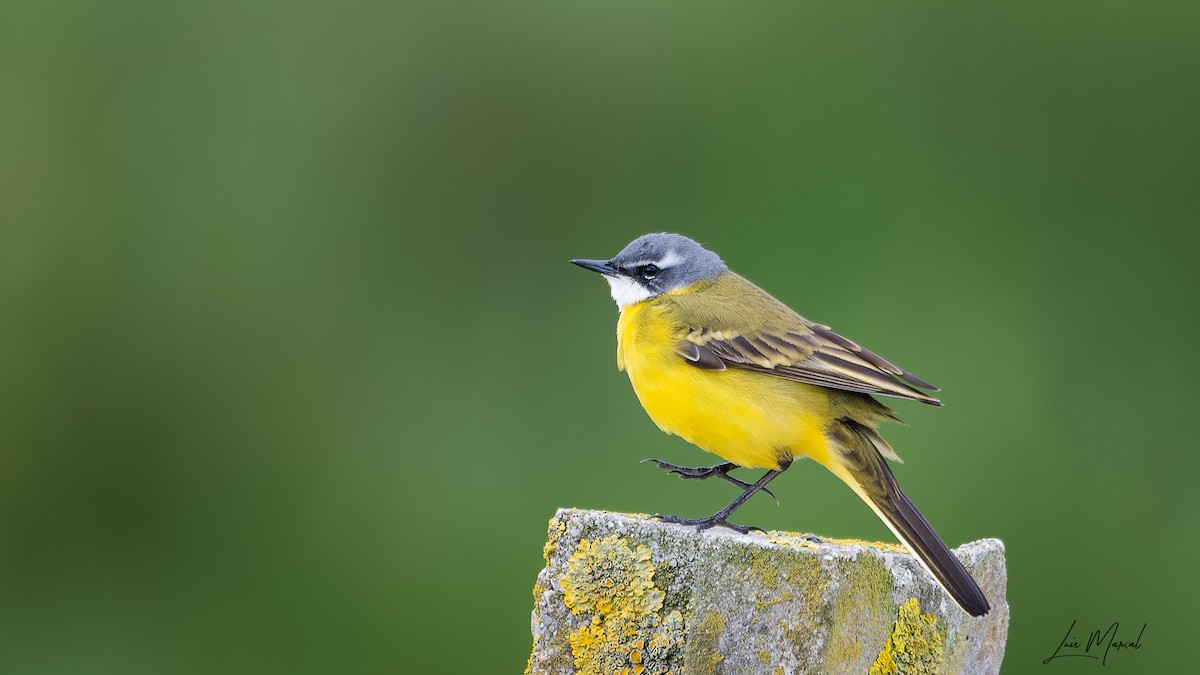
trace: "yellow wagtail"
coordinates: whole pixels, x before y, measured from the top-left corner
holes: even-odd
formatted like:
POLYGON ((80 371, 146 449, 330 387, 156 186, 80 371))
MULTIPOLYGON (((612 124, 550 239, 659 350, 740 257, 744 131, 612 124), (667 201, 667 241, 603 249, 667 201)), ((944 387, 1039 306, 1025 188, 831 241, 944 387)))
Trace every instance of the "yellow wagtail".
POLYGON ((899 421, 890 409, 873 398, 872 394, 909 398, 939 407, 942 402, 918 390, 937 388, 821 325, 804 318, 749 281, 729 270, 719 257, 688 238, 673 234, 649 234, 636 239, 611 260, 571 260, 575 265, 603 274, 620 311, 617 332, 617 367, 627 372, 640 404, 659 427, 725 459, 726 463, 700 468, 679 467, 653 459, 661 467, 686 478, 719 477, 744 489, 728 506, 706 518, 660 517, 665 521, 705 528, 721 525, 744 533, 751 529, 729 523, 727 517, 799 458, 809 457, 830 470, 866 502, 959 605, 974 617, 986 614, 990 606, 979 587, 899 487, 884 458, 901 459, 876 430, 881 420, 899 421), (752 485, 728 475, 736 467, 768 470, 752 485))

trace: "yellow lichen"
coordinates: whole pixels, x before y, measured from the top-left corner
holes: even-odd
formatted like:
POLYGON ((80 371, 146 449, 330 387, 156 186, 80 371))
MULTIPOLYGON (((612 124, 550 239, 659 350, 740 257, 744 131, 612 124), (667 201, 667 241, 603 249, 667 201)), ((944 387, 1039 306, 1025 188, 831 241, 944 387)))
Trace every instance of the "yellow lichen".
POLYGON ((752 575, 767 592, 754 599, 756 608, 759 612, 778 604, 795 602, 795 596, 789 588, 805 588, 807 593, 805 603, 814 604, 819 600, 820 593, 827 585, 827 580, 822 578, 820 562, 811 556, 799 557, 783 554, 776 550, 756 548, 748 552, 746 560, 752 575))
POLYGON ((870 668, 869 675, 905 675, 935 673, 943 661, 945 652, 945 627, 937 617, 921 611, 915 597, 900 606, 897 619, 891 634, 874 664, 870 668))
POLYGON ((659 612, 665 594, 654 585, 653 578, 655 570, 648 547, 641 545, 632 548, 617 535, 594 542, 583 539, 568 562, 568 570, 560 582, 564 591, 565 601, 575 614, 594 612, 607 615, 620 611, 633 612, 640 615, 659 612))
POLYGON ((842 579, 836 599, 833 603, 833 611, 828 640, 826 662, 832 671, 853 670, 863 657, 862 640, 864 635, 872 634, 881 639, 887 627, 874 622, 863 624, 862 617, 883 617, 891 611, 891 593, 894 582, 893 577, 879 555, 860 555, 856 559, 840 561, 837 576, 842 579))
POLYGON ((832 538, 822 540, 828 543, 839 546, 853 546, 855 545, 875 548, 884 552, 897 553, 909 553, 909 550, 901 544, 893 542, 881 542, 850 538, 844 539, 833 539, 832 538))
POLYGON ((843 539, 839 538, 821 537, 821 544, 815 543, 805 538, 809 536, 790 532, 773 531, 767 534, 767 542, 787 548, 819 549, 823 544, 838 546, 862 546, 874 548, 888 553, 908 553, 908 549, 898 543, 873 541, 850 538, 843 539))
POLYGON ((590 621, 568 636, 577 671, 582 675, 609 675, 615 673, 627 673, 633 675, 664 675, 670 672, 682 647, 684 636, 684 619, 678 610, 662 613, 664 592, 654 584, 655 568, 649 548, 639 544, 632 546, 616 534, 598 541, 582 540, 568 561, 566 572, 560 581, 566 605, 576 615, 590 615, 590 621))
POLYGON ((761 613, 766 609, 777 604, 789 604, 793 602, 795 598, 794 594, 789 591, 784 591, 773 594, 768 598, 756 598, 755 601, 756 610, 761 613))
POLYGON ((555 517, 550 520, 548 526, 548 535, 547 540, 543 547, 543 557, 548 566, 550 563, 550 558, 557 548, 557 543, 566 530, 566 524, 564 520, 555 517))
MULTIPOLYGON (((533 612, 535 621, 541 618, 541 600, 544 590, 540 583, 535 582, 532 592, 534 600, 534 608, 533 612)), ((536 635, 535 637, 535 643, 536 641, 536 635)))
POLYGON ((724 658, 720 648, 720 639, 725 630, 726 618, 724 614, 716 611, 707 611, 699 625, 694 628, 688 652, 687 661, 689 672, 698 675, 715 675, 718 671, 718 667, 724 658))

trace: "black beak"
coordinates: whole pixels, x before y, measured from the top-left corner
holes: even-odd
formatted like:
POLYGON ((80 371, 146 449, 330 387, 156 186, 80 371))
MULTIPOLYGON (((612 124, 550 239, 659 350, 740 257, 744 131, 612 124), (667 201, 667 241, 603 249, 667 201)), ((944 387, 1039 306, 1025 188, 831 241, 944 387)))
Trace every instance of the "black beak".
POLYGON ((617 270, 608 261, 584 259, 574 259, 569 262, 582 268, 608 276, 617 276, 617 270))

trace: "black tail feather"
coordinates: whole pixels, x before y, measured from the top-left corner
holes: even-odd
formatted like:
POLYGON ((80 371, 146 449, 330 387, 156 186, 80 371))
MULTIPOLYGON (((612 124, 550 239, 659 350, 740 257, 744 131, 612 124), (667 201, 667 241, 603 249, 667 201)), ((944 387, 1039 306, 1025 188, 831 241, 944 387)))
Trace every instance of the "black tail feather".
POLYGON ((929 570, 957 603, 972 616, 982 616, 988 613, 990 606, 982 591, 969 573, 938 536, 924 517, 903 492, 897 489, 894 498, 883 504, 876 504, 907 545, 924 563, 929 570))
POLYGON ((844 478, 877 512, 889 525, 893 531, 921 561, 938 582, 965 611, 974 616, 982 616, 990 610, 990 605, 976 582, 935 532, 929 523, 900 489, 890 468, 880 453, 873 439, 877 436, 871 428, 848 418, 842 418, 840 427, 832 430, 841 450, 841 467, 850 473, 844 478))

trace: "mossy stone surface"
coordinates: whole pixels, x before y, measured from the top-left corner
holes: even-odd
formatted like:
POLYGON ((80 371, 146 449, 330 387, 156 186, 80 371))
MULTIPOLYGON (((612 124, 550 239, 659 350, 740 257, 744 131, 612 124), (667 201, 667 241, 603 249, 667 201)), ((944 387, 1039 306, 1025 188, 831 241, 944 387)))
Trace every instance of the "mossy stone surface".
POLYGON ((527 674, 714 675, 724 673, 950 673, 983 674, 999 672, 1008 624, 1004 547, 999 540, 985 539, 962 546, 955 552, 976 578, 992 604, 992 611, 982 619, 967 616, 933 581, 912 556, 893 545, 835 539, 816 544, 799 535, 781 532, 741 534, 722 529, 695 532, 694 528, 662 523, 645 516, 562 508, 551 521, 544 553, 547 565, 534 586, 533 643, 527 674))

